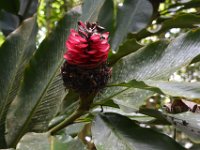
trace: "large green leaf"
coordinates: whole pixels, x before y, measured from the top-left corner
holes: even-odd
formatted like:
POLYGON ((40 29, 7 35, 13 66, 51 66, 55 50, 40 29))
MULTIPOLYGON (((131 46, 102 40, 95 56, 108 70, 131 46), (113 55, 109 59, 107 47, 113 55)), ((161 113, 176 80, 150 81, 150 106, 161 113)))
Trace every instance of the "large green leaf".
POLYGON ((180 14, 182 15, 177 15, 172 17, 172 18, 166 20, 160 24, 161 28, 157 31, 155 32, 151 32, 146 29, 143 30, 137 34, 130 35, 131 38, 133 38, 133 37, 139 40, 148 36, 157 35, 167 31, 172 28, 192 28, 197 27, 197 26, 200 22, 200 17, 199 15, 189 14, 180 14))
POLYGON ((151 96, 156 92, 161 94, 165 94, 171 96, 178 97, 184 97, 193 99, 196 98, 200 98, 200 83, 195 82, 195 83, 184 82, 160 81, 152 80, 148 80, 140 81, 132 80, 131 82, 123 84, 119 84, 122 86, 133 87, 120 93, 113 97, 112 98, 115 103, 118 104, 121 109, 125 111, 135 111, 139 109, 139 108, 144 102, 147 98, 151 96))
POLYGON ((143 90, 141 89, 129 88, 129 89, 117 95, 112 98, 115 103, 118 104, 121 109, 126 112, 128 111, 130 112, 134 111, 138 111, 140 106, 144 104, 146 99, 154 94, 154 92, 150 91, 143 90))
POLYGON ((113 0, 106 0, 100 11, 98 18, 98 20, 99 24, 105 28, 105 31, 110 32, 110 36, 113 32, 114 20, 114 7, 113 0))
POLYGON ((111 43, 112 49, 112 50, 116 51, 117 50, 120 43, 122 42, 129 32, 137 32, 146 27, 147 25, 150 21, 153 11, 153 9, 151 3, 147 0, 125 0, 122 7, 119 7, 117 17, 116 30, 114 35, 112 39, 112 45, 111 43))
POLYGON ((68 92, 62 101, 61 108, 59 112, 59 116, 56 117, 52 120, 51 121, 49 124, 49 129, 53 128, 54 126, 59 124, 60 123, 65 120, 65 118, 69 117, 78 107, 79 100, 79 96, 78 93, 74 92, 76 91, 70 90, 68 92))
MULTIPOLYGON (((8 36, 6 40, 3 44, 0 49, 0 102, 0 134, 4 135, 4 131, 5 119, 8 108, 10 104, 15 96, 18 89, 21 78, 26 64, 30 59, 35 49, 35 39, 37 32, 37 27, 35 19, 35 17, 23 21, 25 22, 14 32, 8 36)), ((2 135, 0 139, 3 137, 2 135)))
POLYGON ((139 81, 133 80, 128 83, 120 84, 118 85, 123 86, 125 86, 130 87, 147 90, 153 91, 159 93, 168 95, 176 97, 184 97, 193 99, 196 98, 200 98, 200 91, 199 86, 200 88, 200 83, 198 82, 192 82, 194 83, 188 82, 179 82, 169 81, 149 80, 139 81))
POLYGON ((37 150, 35 149, 40 150, 50 150, 50 143, 48 139, 48 134, 46 133, 28 133, 26 134, 25 134, 19 142, 16 148, 16 150, 37 150))
MULTIPOLYGON (((163 91, 163 93, 174 96, 179 96, 182 94, 186 97, 192 98, 199 97, 198 91, 198 84, 188 83, 174 83, 170 82, 170 83, 164 82, 160 83, 154 81, 164 79, 164 80, 168 79, 170 75, 182 67, 188 65, 192 61, 194 57, 198 56, 200 53, 199 45, 200 47, 200 30, 194 30, 189 32, 178 37, 169 44, 165 41, 161 41, 150 44, 129 55, 122 58, 113 66, 113 70, 111 82, 113 84, 130 82, 131 80, 133 81, 131 87, 138 88, 155 91, 155 92, 159 92, 163 91), (149 81, 149 85, 144 83, 146 80, 154 80, 150 85, 150 81, 149 81), (179 92, 177 93, 172 90, 173 86, 179 92), (163 86, 164 83, 168 86, 163 86), (145 81, 141 83, 140 81, 145 81)), ((105 101, 111 97, 115 96, 123 91, 123 87, 108 87, 100 97, 96 98, 98 102, 99 101, 105 101)), ((120 102, 124 105, 129 105, 129 103, 120 102)), ((142 100, 140 103, 144 101, 142 100)))
POLYGON ((97 21, 99 14, 100 11, 102 7, 105 2, 105 0, 85 0, 83 6, 82 10, 83 8, 82 14, 83 14, 80 19, 83 21, 86 21, 93 22, 97 21))
POLYGON ((154 80, 168 79, 170 75, 182 67, 188 65, 192 61, 194 57, 198 56, 200 53, 200 29, 196 30, 193 30, 187 33, 183 34, 175 39, 168 45, 168 43, 164 41, 157 42, 151 44, 146 47, 139 50, 134 53, 127 56, 123 58, 114 65, 113 70, 113 83, 127 82, 135 79, 140 81, 149 79, 154 80))
POLYGON ((8 144, 14 146, 24 134, 31 129, 42 131, 47 130, 48 126, 48 122, 56 113, 62 98, 64 95, 64 89, 59 72, 60 67, 63 62, 63 54, 65 51, 65 42, 68 35, 70 31, 70 28, 74 27, 77 21, 79 15, 74 11, 70 12, 59 22, 57 27, 53 33, 43 41, 40 46, 35 55, 32 59, 29 65, 26 69, 23 82, 18 95, 15 100, 15 106, 13 107, 8 119, 8 135, 7 133, 8 144))
POLYGON ((184 97, 193 99, 196 98, 200 98, 200 83, 198 82, 193 83, 183 82, 176 82, 160 81, 156 81, 148 80, 143 82, 145 83, 149 86, 155 87, 160 89, 164 94, 177 97, 184 97))
POLYGON ((200 143, 200 124, 199 115, 200 117, 199 113, 185 112, 187 113, 173 114, 168 114, 164 115, 168 121, 172 123, 176 128, 182 131, 188 135, 193 141, 200 143))
POLYGON ((136 150, 134 149, 143 150, 178 150, 184 150, 184 148, 182 147, 172 139, 169 137, 163 134, 156 132, 153 130, 145 128, 142 128, 128 118, 118 114, 110 113, 104 113, 106 114, 101 114, 96 117, 93 122, 92 127, 92 134, 94 142, 98 150, 102 150, 107 149, 112 150, 116 150, 116 148, 119 150, 136 150))
POLYGON ((127 55, 136 51, 143 46, 141 45, 134 39, 130 39, 126 40, 122 45, 120 45, 119 49, 116 53, 110 52, 108 60, 109 60, 109 65, 111 66, 115 64, 119 59, 127 55))

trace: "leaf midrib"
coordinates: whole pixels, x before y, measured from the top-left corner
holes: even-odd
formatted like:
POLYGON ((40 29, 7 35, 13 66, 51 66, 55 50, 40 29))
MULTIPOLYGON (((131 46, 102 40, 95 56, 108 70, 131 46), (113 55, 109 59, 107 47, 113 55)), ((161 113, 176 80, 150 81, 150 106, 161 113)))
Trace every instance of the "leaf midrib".
POLYGON ((41 95, 36 104, 32 110, 29 116, 29 118, 28 116, 26 120, 23 125, 22 127, 21 125, 22 130, 19 131, 21 131, 18 135, 17 139, 15 140, 14 144, 15 146, 20 139, 22 135, 23 136, 24 133, 28 127, 29 124, 32 118, 32 117, 36 111, 37 110, 37 106, 42 102, 42 100, 46 94, 46 93, 55 77, 63 62, 63 60, 61 60, 59 64, 57 69, 56 70, 52 75, 52 76, 49 81, 47 85, 44 89, 41 95))
MULTIPOLYGON (((14 72, 13 73, 12 78, 10 84, 8 88, 8 90, 7 94, 5 98, 5 103, 4 101, 2 108, 1 106, 0 115, 0 119, 1 121, 3 117, 5 112, 6 107, 8 102, 9 94, 12 90, 13 84, 15 80, 15 75, 17 72, 20 66, 22 58, 23 58, 23 54, 25 53, 23 53, 25 50, 27 45, 28 44, 24 44, 23 48, 21 49, 23 49, 21 55, 20 54, 20 59, 19 59, 14 72)), ((27 40, 25 40, 26 42, 24 43, 27 43, 28 40, 29 42, 30 36, 32 33, 34 26, 33 24, 32 29, 29 34, 29 38, 24 38, 27 40)), ((20 29, 21 28, 17 29, 20 30, 20 29)), ((35 25, 35 22, 34 23, 35 25)), ((22 29, 22 26, 21 27, 22 29)))

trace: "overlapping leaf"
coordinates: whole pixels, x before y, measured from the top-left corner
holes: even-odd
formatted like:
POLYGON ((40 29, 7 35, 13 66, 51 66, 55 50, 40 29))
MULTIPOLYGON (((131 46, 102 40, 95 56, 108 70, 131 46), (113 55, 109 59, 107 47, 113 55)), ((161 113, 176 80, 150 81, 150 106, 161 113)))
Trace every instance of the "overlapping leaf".
POLYGON ((133 150, 137 149, 154 150, 175 150, 179 149, 180 150, 184 150, 184 148, 182 147, 177 143, 169 137, 163 134, 154 131, 150 129, 144 128, 139 127, 138 125, 126 117, 122 116, 118 114, 110 113, 104 113, 106 114, 101 114, 97 116, 94 120, 92 127, 92 134, 94 142, 98 150, 107 149, 111 150, 115 150, 116 148, 119 150, 133 150))
POLYGON ((122 7, 119 7, 117 17, 116 26, 116 30, 111 42, 112 50, 116 51, 117 50, 120 43, 122 42, 129 32, 137 32, 146 27, 150 20, 152 16, 153 10, 152 6, 150 2, 146 0, 125 0, 122 7))
POLYGON ((193 141, 200 143, 200 122, 199 118, 200 114, 199 113, 185 112, 187 113, 173 114, 167 114, 165 115, 166 119, 170 122, 178 129, 182 131, 188 135, 193 141))
POLYGON ((178 37, 174 40, 168 45, 168 43, 164 41, 153 43, 142 49, 141 49, 134 53, 123 58, 119 61, 116 64, 113 68, 113 82, 118 82, 118 83, 122 82, 126 82, 135 79, 140 81, 149 79, 154 80, 168 79, 170 75, 180 68, 189 64, 194 58, 200 54, 200 29, 198 29, 184 34, 178 37))
MULTIPOLYGON (((25 68, 26 64, 30 59, 35 49, 35 40, 37 32, 37 27, 35 19, 35 17, 34 17, 27 20, 14 32, 9 36, 1 47, 0 50, 0 92, 0 129, 4 128, 6 114, 9 106, 15 96, 17 91, 18 91, 19 84, 22 77, 22 74, 25 68)), ((5 130, 1 130, 1 134, 3 135, 5 130)))
POLYGON ((189 14, 180 14, 182 15, 178 15, 171 17, 173 18, 167 19, 160 24, 158 25, 161 26, 158 30, 154 31, 149 31, 146 29, 143 30, 137 34, 134 34, 130 35, 130 37, 138 39, 138 40, 144 38, 148 36, 157 35, 158 35, 169 30, 169 29, 176 28, 193 28, 197 27, 200 22, 200 17, 199 15, 189 14))
POLYGON ((36 123, 41 125, 40 130, 46 130, 47 126, 46 122, 53 117, 57 110, 59 106, 61 98, 62 98, 64 89, 60 81, 59 70, 63 60, 62 56, 65 50, 65 41, 69 32, 70 28, 74 27, 76 23, 77 19, 79 15, 75 12, 69 12, 59 23, 59 25, 51 36, 44 41, 40 46, 37 52, 26 69, 24 79, 19 94, 15 99, 16 105, 13 107, 8 119, 8 140, 9 144, 15 145, 17 142, 25 132, 30 131, 30 128, 33 128, 34 124, 31 124, 33 118, 33 121, 37 120, 36 123))

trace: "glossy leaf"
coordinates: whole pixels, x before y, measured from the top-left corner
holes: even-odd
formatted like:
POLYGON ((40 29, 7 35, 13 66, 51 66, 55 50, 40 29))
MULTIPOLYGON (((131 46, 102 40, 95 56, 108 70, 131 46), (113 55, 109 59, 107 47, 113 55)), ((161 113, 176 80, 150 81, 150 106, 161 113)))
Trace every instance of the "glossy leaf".
POLYGON ((16 150, 37 150, 35 149, 40 150, 50 150, 50 143, 48 139, 48 134, 46 133, 28 133, 26 134, 25 134, 19 142, 16 148, 16 150))
POLYGON ((199 143, 200 141, 200 124, 199 115, 200 117, 199 113, 185 112, 187 113, 173 114, 167 114, 165 115, 166 119, 174 125, 177 129, 182 131, 188 135, 192 140, 199 143))
POLYGON ((97 21, 99 14, 100 11, 105 2, 105 0, 85 0, 83 4, 82 13, 83 14, 80 19, 81 20, 85 22, 87 21, 92 22, 93 22, 97 21))
POLYGON ((145 80, 149 79, 154 80, 168 79, 170 75, 182 67, 188 65, 194 58, 200 54, 200 30, 198 29, 181 35, 175 39, 168 45, 168 43, 164 41, 153 43, 144 48, 141 49, 134 53, 127 56, 123 58, 114 65, 113 70, 113 83, 127 82, 135 79, 139 81, 145 80))
POLYGON ((112 98, 115 103, 118 104, 120 108, 126 112, 128 111, 129 112, 138 111, 140 106, 144 104, 146 99, 154 94, 155 93, 151 91, 141 90, 142 89, 129 88, 129 89, 117 95, 112 98))
POLYGON ((116 30, 111 43, 112 50, 116 51, 121 42, 122 42, 129 32, 137 32, 146 27, 148 23, 149 23, 152 16, 153 10, 151 3, 147 0, 125 0, 123 4, 123 6, 119 7, 118 11, 117 18, 116 30))
POLYGON ((110 33, 110 35, 112 35, 114 23, 114 7, 113 0, 106 0, 100 11, 98 18, 98 23, 105 28, 105 31, 110 33))
POLYGON ((193 83, 181 82, 175 82, 159 81, 154 81, 149 80, 145 81, 144 82, 148 85, 154 87, 159 88, 164 94, 176 97, 184 97, 192 99, 196 98, 200 98, 200 83, 198 82, 193 83))
POLYGON ((37 27, 35 19, 35 17, 25 20, 23 24, 14 32, 8 36, 6 40, 0 48, 0 101, 0 131, 2 135, 5 131, 1 130, 4 128, 5 123, 5 119, 8 108, 10 104, 16 95, 20 82, 23 73, 25 68, 25 64, 30 60, 30 58, 35 50, 35 40, 37 32, 37 27))
POLYGON ((196 98, 200 98, 200 91, 199 86, 200 88, 200 83, 198 82, 190 83, 192 82, 182 82, 166 81, 152 80, 148 80, 140 81, 132 80, 131 82, 123 84, 119 84, 119 85, 136 88, 148 90, 163 94, 164 92, 164 94, 176 97, 184 97, 192 99, 196 98))
POLYGON ((79 14, 74 12, 70 12, 60 21, 58 26, 52 34, 45 40, 41 44, 35 55, 32 59, 29 65, 26 69, 23 82, 19 94, 15 99, 16 103, 15 107, 11 108, 11 112, 8 119, 9 122, 8 127, 8 141, 9 145, 16 145, 19 140, 25 133, 31 129, 33 129, 36 131, 44 131, 48 129, 48 123, 57 112, 64 93, 64 89, 61 78, 59 75, 59 69, 63 62, 63 58, 62 56, 65 51, 65 42, 71 28, 75 26, 78 18, 79 14))
POLYGON ((57 125, 63 121, 64 121, 64 119, 71 115, 77 108, 78 106, 79 101, 79 97, 78 93, 74 92, 76 91, 70 90, 69 90, 67 94, 65 96, 63 100, 62 99, 61 108, 59 112, 58 111, 59 115, 59 116, 56 117, 52 120, 51 121, 49 124, 49 129, 53 128, 56 124, 57 125))
POLYGON ((97 150, 107 149, 114 150, 117 148, 119 150, 133 150, 137 149, 154 150, 175 150, 179 149, 180 150, 184 150, 184 148, 182 147, 172 139, 169 137, 163 134, 157 132, 151 129, 143 128, 142 128, 128 118, 118 114, 110 113, 104 113, 106 114, 101 114, 96 117, 93 122, 92 129, 92 135, 95 145, 97 148, 97 150))
POLYGON ((129 39, 127 40, 121 45, 120 45, 119 49, 116 53, 112 53, 112 51, 109 56, 109 65, 111 66, 115 64, 119 59, 136 51, 143 46, 141 45, 134 39, 129 39))
POLYGON ((200 22, 200 17, 199 15, 189 14, 180 14, 182 15, 177 15, 172 17, 172 18, 166 20, 159 25, 161 26, 160 29, 157 31, 149 31, 146 29, 143 30, 137 34, 130 35, 130 37, 138 39, 138 40, 144 38, 148 36, 157 35, 167 31, 170 29, 175 28, 193 28, 197 27, 200 22))

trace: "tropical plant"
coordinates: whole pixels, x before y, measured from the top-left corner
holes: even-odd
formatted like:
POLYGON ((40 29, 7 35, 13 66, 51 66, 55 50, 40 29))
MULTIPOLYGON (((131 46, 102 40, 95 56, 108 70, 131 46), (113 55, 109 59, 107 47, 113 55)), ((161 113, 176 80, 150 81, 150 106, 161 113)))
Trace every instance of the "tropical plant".
POLYGON ((175 81, 172 75, 184 67, 198 64, 200 57, 200 17, 199 12, 200 0, 181 1, 171 0, 126 0, 122 1, 108 0, 85 0, 81 6, 72 7, 80 2, 69 0, 42 1, 38 4, 37 0, 0 1, 0 29, 2 33, 0 52, 0 149, 12 148, 22 150, 34 149, 49 150, 71 150, 93 149, 104 150, 130 150, 134 149, 145 150, 169 150, 199 149, 200 135, 199 105, 200 91, 200 82, 175 81), (109 40, 111 48, 107 61, 112 70, 112 75, 109 82, 103 90, 83 96, 73 88, 65 89, 60 71, 61 67, 65 61, 63 57, 66 51, 65 43, 70 33, 70 29, 77 29, 77 21, 88 22, 97 22, 110 33, 109 40), (47 37, 41 42, 41 32, 45 28, 47 37), (61 10, 59 16, 55 17, 58 13, 54 8, 61 10), (44 10, 50 12, 45 17, 44 10), (45 7, 45 3, 53 7, 45 7))

